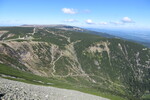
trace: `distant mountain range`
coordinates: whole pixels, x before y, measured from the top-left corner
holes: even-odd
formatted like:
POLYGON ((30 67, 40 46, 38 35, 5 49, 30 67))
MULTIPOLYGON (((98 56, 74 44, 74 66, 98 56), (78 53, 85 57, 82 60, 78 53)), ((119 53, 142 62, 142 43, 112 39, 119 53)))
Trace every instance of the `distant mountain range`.
POLYGON ((109 29, 111 30, 107 29, 103 29, 91 28, 86 28, 86 29, 94 31, 108 33, 106 34, 112 35, 116 37, 132 41, 143 44, 144 45, 148 47, 150 47, 150 31, 142 31, 138 30, 140 31, 136 30, 138 31, 134 30, 113 30, 109 29))

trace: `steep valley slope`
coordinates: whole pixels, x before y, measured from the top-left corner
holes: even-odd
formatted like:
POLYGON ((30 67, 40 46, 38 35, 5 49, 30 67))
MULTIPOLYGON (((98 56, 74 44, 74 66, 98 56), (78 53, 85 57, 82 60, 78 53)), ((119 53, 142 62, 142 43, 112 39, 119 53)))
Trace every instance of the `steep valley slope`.
POLYGON ((10 79, 19 80, 30 83, 54 86, 64 88, 75 89, 83 92, 90 93, 103 96, 113 100, 122 100, 115 98, 122 98, 124 100, 141 100, 144 94, 149 94, 150 86, 150 49, 143 46, 142 45, 124 40, 111 38, 107 38, 83 32, 72 31, 62 29, 46 27, 0 27, 0 73, 1 77, 9 78, 10 79))

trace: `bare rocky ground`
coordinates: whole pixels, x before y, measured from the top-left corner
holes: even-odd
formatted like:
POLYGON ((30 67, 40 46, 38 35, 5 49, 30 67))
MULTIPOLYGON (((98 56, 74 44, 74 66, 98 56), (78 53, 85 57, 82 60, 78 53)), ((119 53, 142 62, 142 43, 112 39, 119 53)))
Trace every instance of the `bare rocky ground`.
POLYGON ((53 87, 41 86, 28 84, 26 83, 19 82, 6 79, 0 78, 0 100, 108 100, 110 99, 103 98, 101 97, 88 94, 73 90, 62 89, 53 87))

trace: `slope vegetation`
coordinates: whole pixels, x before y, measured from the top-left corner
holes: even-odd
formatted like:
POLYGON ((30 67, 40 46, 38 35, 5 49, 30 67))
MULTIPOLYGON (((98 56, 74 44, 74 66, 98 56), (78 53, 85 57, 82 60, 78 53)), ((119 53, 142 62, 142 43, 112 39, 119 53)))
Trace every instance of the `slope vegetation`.
POLYGON ((0 73, 2 77, 23 81, 36 84, 48 85, 52 85, 47 83, 53 83, 54 86, 65 88, 75 89, 81 91, 98 95, 109 98, 113 100, 119 100, 123 99, 138 100, 142 99, 142 96, 149 93, 150 87, 149 85, 150 81, 150 50, 147 48, 139 44, 123 40, 111 38, 107 38, 82 32, 79 32, 46 27, 13 27, 9 28, 5 27, 0 29, 1 33, 0 40, 0 73))

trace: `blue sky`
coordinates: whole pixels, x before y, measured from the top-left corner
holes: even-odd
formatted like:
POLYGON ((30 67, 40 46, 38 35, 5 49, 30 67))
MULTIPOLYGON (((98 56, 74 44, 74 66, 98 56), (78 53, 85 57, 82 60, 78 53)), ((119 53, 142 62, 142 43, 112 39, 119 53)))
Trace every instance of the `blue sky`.
POLYGON ((131 29, 149 29, 150 31, 150 0, 0 0, 0 26, 4 26, 28 24, 64 24, 78 26, 84 27, 105 28, 110 28, 131 29))

